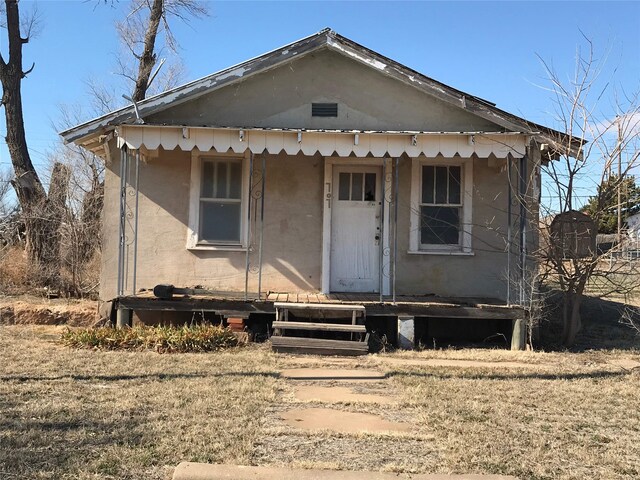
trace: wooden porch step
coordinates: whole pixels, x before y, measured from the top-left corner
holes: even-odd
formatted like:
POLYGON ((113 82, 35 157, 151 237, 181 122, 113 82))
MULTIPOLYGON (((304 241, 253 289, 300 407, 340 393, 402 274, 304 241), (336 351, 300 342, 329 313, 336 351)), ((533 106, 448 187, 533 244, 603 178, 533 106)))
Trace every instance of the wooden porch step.
POLYGON ((275 352, 288 353, 301 353, 323 355, 338 355, 351 356, 364 355, 368 354, 368 343, 364 342, 320 339, 311 338, 271 336, 272 348, 275 352))
POLYGON ((325 331, 345 332, 366 333, 366 327, 363 325, 341 324, 329 323, 314 323, 308 322, 286 321, 274 321, 272 325, 274 329, 293 330, 302 330, 325 331))
POLYGON ((348 304, 313 303, 275 302, 274 304, 275 308, 293 310, 317 310, 330 311, 328 310, 337 311, 350 311, 365 312, 366 309, 364 305, 348 304))

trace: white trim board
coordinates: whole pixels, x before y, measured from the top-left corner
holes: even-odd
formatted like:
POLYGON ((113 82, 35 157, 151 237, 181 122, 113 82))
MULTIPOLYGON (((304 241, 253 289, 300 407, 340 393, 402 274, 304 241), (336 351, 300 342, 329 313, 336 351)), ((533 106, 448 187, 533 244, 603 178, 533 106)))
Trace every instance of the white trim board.
MULTIPOLYGON (((391 192, 392 184, 392 175, 390 175, 393 164, 392 159, 374 158, 355 158, 325 157, 324 180, 323 213, 322 266, 322 293, 330 294, 331 262, 331 206, 333 198, 333 167, 337 164, 348 166, 361 166, 366 165, 382 167, 386 159, 386 172, 383 167, 383 175, 384 182, 381 186, 382 192, 383 221, 382 226, 382 251, 389 251, 390 231, 390 204, 386 200, 386 192, 391 192)), ((383 276, 382 295, 389 295, 391 290, 390 281, 390 275, 383 276)), ((380 266, 380 272, 390 271, 389 264, 391 257, 383 254, 380 266)))

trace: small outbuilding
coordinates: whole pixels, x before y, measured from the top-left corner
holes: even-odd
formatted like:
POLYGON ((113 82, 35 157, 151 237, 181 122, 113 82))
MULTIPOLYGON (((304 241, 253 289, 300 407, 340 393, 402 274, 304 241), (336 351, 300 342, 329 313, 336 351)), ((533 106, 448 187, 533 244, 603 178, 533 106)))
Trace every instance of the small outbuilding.
POLYGON ((573 210, 557 214, 552 221, 550 227, 550 235, 552 247, 565 258, 583 258, 593 255, 596 251, 596 241, 597 229, 594 221, 588 214, 573 210))

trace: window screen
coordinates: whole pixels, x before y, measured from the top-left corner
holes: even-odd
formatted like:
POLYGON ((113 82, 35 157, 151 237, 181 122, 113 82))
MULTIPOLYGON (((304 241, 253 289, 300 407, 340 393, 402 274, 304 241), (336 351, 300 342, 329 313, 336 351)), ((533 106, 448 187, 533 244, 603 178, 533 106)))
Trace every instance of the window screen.
POLYGON ((207 159, 202 161, 202 169, 200 199, 200 213, 199 240, 203 242, 216 243, 240 243, 241 227, 242 160, 237 159, 207 159))
POLYGON ((461 233, 462 195, 461 178, 462 166, 438 166, 426 165, 422 167, 420 217, 420 244, 425 245, 456 245, 460 243, 461 233))

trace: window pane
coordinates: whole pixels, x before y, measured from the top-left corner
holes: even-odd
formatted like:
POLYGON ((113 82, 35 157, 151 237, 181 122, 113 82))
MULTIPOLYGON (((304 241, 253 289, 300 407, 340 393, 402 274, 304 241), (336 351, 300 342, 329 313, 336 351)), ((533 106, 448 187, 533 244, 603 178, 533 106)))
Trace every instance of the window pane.
POLYGON ((216 162, 216 168, 217 166, 215 185, 216 183, 215 198, 228 198, 227 185, 227 162, 216 162))
POLYGON ((434 166, 423 166, 422 171, 422 203, 434 203, 434 166))
POLYGON ((363 178, 364 174, 360 173, 352 173, 352 180, 351 201, 363 201, 363 178))
POLYGON ((435 167, 436 186, 435 189, 435 204, 442 204, 447 203, 447 167, 435 167))
POLYGON ((214 167, 214 163, 210 162, 203 162, 202 167, 201 197, 209 198, 213 198, 213 187, 214 167))
POLYGON ((229 198, 237 199, 241 199, 242 183, 242 166, 241 162, 230 162, 230 185, 229 198))
POLYGON ((223 202, 201 202, 200 219, 200 239, 206 241, 240 242, 240 218, 241 204, 238 202, 229 203, 223 202))
POLYGON ((459 245, 460 219, 460 207, 427 207, 423 206, 421 209, 421 244, 459 245))
POLYGON ((365 173, 365 186, 364 201, 375 201, 376 189, 376 173, 365 173))
POLYGON ((338 200, 349 200, 350 194, 350 173, 339 173, 339 189, 338 200))
POLYGON ((460 204, 461 196, 461 167, 457 166, 449 167, 449 204, 460 204))

